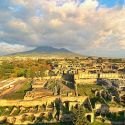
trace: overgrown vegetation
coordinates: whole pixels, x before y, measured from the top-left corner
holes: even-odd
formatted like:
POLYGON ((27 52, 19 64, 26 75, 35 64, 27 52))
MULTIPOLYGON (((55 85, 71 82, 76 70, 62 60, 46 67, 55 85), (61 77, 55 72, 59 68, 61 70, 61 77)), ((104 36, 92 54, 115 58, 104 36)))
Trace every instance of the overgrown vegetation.
POLYGON ((86 111, 84 110, 83 106, 79 106, 76 110, 75 108, 72 110, 73 114, 73 121, 74 125, 84 125, 88 123, 88 122, 85 116, 86 111))
POLYGON ((49 65, 47 61, 43 60, 32 60, 22 61, 18 61, 12 60, 14 61, 3 61, 1 65, 0 66, 0 79, 7 79, 13 77, 21 77, 32 78, 36 76, 36 77, 39 76, 41 77, 45 75, 44 74, 45 70, 49 70, 51 69, 51 65, 50 64, 49 65))
POLYGON ((107 118, 112 121, 124 121, 125 120, 124 116, 124 112, 120 112, 118 113, 111 113, 107 114, 107 118))

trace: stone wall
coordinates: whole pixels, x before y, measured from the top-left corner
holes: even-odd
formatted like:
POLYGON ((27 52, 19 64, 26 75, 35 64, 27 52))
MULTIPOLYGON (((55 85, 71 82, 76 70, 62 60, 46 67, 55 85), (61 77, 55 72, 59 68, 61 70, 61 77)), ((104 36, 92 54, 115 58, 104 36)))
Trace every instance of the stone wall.
POLYGON ((85 83, 90 84, 96 84, 97 80, 98 79, 79 79, 75 80, 75 83, 78 84, 87 84, 85 83))
POLYGON ((41 98, 43 99, 36 101, 38 100, 0 100, 0 106, 22 106, 27 107, 41 105, 45 104, 46 105, 50 104, 54 102, 55 102, 56 99, 62 100, 60 101, 63 102, 67 101, 72 102, 77 102, 82 103, 87 99, 89 98, 86 96, 82 96, 76 97, 72 96, 74 97, 62 97, 56 96, 54 97, 49 97, 41 98))
POLYGON ((100 78, 105 78, 103 79, 107 78, 112 79, 116 79, 120 78, 120 74, 116 73, 102 73, 101 75, 100 73, 100 78))
POLYGON ((5 108, 4 111, 9 110, 10 110, 9 107, 13 107, 7 117, 6 114, 2 114, 2 116, 0 116, 0 122, 1 124, 4 120, 5 118, 8 123, 19 124, 27 124, 31 123, 33 124, 37 122, 38 122, 38 118, 42 118, 42 123, 47 123, 52 122, 50 123, 62 121, 64 122, 67 121, 71 121, 72 119, 72 114, 69 112, 74 108, 81 105, 88 109, 91 113, 92 109, 91 102, 87 96, 82 96, 74 97, 76 96, 70 97, 64 97, 57 96, 53 97, 47 97, 42 99, 38 101, 32 100, 34 101, 14 100, 0 100, 0 106, 2 106, 5 108), (51 121, 48 120, 48 119, 51 114, 51 121), (65 112, 65 108, 67 109, 68 113, 65 112), (56 108, 59 106, 60 106, 60 108, 56 108), (34 120, 32 119, 30 119, 34 117, 34 120), (60 111, 59 115, 57 112, 59 112, 60 111), (17 111, 19 111, 18 113, 17 115, 17 111), (16 112, 16 114, 13 113, 16 112), (87 108, 86 106, 87 104, 87 108), (31 117, 32 115, 33 117, 31 117), (13 120, 14 118, 14 122, 13 120))
POLYGON ((74 74, 74 78, 75 80, 82 79, 94 79, 101 78, 108 79, 106 78, 113 79, 117 79, 121 77, 121 75, 117 73, 102 73, 98 74, 84 73, 80 73, 75 75, 74 74))
POLYGON ((61 76, 45 76, 47 77, 43 77, 41 78, 47 80, 52 79, 61 79, 63 77, 61 76))

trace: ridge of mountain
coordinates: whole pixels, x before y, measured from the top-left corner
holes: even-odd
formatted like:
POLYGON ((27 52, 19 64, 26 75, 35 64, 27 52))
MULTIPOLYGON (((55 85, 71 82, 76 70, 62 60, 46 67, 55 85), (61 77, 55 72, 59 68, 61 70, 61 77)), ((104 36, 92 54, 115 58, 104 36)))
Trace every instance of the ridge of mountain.
POLYGON ((82 55, 73 52, 67 49, 63 48, 56 48, 49 46, 42 46, 38 47, 32 50, 21 52, 13 53, 6 56, 55 56, 64 57, 62 56, 66 57, 70 57, 71 55, 71 57, 75 56, 73 57, 77 56, 81 56, 82 55))

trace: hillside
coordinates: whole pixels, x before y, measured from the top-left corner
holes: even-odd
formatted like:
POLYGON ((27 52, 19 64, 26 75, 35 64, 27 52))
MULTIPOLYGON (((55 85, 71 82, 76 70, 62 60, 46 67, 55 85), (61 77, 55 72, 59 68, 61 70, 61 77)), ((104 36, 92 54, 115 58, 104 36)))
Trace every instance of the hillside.
POLYGON ((69 57, 82 56, 80 55, 70 51, 68 49, 62 48, 58 48, 60 49, 48 46, 40 46, 42 47, 38 47, 32 50, 23 52, 14 53, 9 55, 10 56, 37 56, 50 57, 48 56, 53 57, 51 56, 58 57, 69 57))

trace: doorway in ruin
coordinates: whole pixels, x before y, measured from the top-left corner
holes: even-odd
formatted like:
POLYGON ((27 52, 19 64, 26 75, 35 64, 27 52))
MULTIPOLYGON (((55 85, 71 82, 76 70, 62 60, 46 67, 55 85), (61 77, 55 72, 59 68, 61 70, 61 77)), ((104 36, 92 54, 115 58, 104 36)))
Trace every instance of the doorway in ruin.
POLYGON ((86 118, 90 123, 91 121, 91 115, 87 115, 86 118))
POLYGON ((77 109, 78 109, 79 105, 77 104, 73 107, 77 109))
POLYGON ((68 111, 69 109, 69 102, 67 100, 65 103, 65 107, 68 111))

